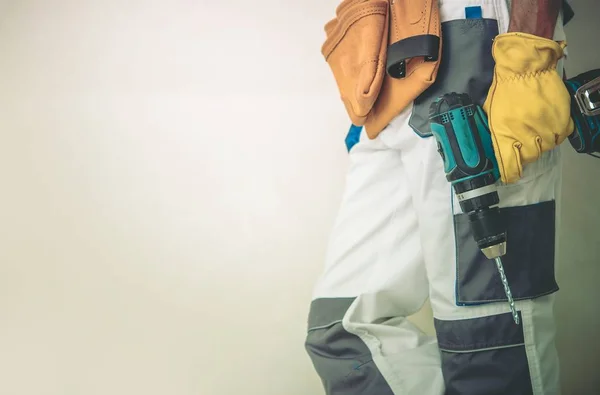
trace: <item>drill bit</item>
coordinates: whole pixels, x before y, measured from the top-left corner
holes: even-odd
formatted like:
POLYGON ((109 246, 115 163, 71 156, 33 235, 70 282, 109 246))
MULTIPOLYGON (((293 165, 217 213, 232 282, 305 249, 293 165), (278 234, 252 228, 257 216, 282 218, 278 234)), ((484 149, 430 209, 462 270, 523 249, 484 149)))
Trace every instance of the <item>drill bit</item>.
POLYGON ((502 261, 500 257, 495 257, 495 261, 498 271, 500 275, 504 290, 508 300, 515 324, 519 325, 519 318, 508 282, 503 268, 502 261))

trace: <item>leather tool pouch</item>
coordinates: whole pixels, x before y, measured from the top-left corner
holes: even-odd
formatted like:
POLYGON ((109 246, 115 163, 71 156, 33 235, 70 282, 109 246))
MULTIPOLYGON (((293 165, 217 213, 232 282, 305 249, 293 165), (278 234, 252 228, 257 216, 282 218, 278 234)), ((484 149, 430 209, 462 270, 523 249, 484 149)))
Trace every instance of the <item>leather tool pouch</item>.
POLYGON ((389 37, 390 45, 387 52, 386 65, 387 71, 377 100, 365 124, 366 133, 370 138, 374 138, 399 114, 436 80, 442 52, 439 6, 437 0, 390 0, 390 16, 389 37))
POLYGON ((388 0, 344 0, 336 10, 336 17, 325 25, 326 40, 322 47, 321 51, 332 71, 335 79, 343 102, 354 125, 363 125, 379 94, 385 73, 385 66, 386 50, 388 41, 389 7, 388 0))
POLYGON ((364 125, 368 136, 374 138, 401 112, 420 94, 435 81, 441 55, 441 33, 438 0, 344 0, 336 9, 336 17, 325 25, 326 40, 322 47, 322 52, 334 75, 343 102, 354 125, 364 125))

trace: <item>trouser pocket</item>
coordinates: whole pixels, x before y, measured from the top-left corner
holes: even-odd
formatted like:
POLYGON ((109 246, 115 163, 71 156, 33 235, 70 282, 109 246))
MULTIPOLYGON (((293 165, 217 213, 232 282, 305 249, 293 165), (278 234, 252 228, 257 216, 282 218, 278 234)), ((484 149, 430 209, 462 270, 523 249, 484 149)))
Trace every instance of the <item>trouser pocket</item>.
POLYGON ((323 45, 321 51, 332 71, 340 93, 341 98, 349 116, 355 125, 362 125, 376 100, 379 94, 385 73, 386 50, 388 41, 388 2, 384 0, 345 0, 337 8, 335 18, 325 25, 326 39, 323 45))
POLYGON ((430 105, 438 97, 449 92, 468 93, 476 104, 483 105, 493 78, 494 62, 491 51, 492 44, 494 37, 498 35, 498 21, 494 19, 462 19, 443 22, 441 26, 442 30, 442 56, 436 80, 430 87, 415 99, 412 113, 409 123, 415 132, 422 137, 427 137, 432 135, 430 130, 428 116, 430 105))
MULTIPOLYGON (((558 288, 555 277, 555 201, 545 202, 523 206, 502 208, 502 215, 506 218, 507 232, 507 253, 502 258, 505 273, 515 300, 530 299, 556 292, 558 288)), ((456 241, 457 263, 456 301, 458 305, 473 305, 485 303, 506 301, 505 292, 495 265, 481 253, 472 235, 467 214, 457 214, 454 219, 456 241)))
POLYGON ((442 358, 442 370, 446 387, 445 395, 529 395, 533 394, 522 324, 516 326, 510 313, 470 319, 451 321, 435 319, 435 326, 442 358))

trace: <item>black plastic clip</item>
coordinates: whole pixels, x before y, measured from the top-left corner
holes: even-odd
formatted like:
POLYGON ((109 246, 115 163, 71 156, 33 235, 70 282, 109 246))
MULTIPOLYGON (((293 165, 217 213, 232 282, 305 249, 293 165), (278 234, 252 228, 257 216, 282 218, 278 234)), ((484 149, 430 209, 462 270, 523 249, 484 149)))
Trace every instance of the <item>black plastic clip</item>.
POLYGON ((425 62, 437 61, 439 56, 440 37, 435 35, 419 35, 412 36, 394 43, 388 47, 387 56, 386 69, 387 73, 390 77, 398 79, 406 77, 406 64, 409 59, 417 57, 424 57, 425 62))

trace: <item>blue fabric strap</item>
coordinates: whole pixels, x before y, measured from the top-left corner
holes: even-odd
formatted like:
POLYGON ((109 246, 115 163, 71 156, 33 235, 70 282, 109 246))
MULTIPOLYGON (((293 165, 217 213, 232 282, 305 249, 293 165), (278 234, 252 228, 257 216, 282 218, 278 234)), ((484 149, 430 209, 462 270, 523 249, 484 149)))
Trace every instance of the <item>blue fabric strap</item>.
POLYGON ((483 18, 481 6, 471 6, 469 7, 465 7, 465 18, 468 19, 479 19, 483 18))
POLYGON ((362 131, 363 126, 357 126, 352 124, 349 130, 345 139, 345 142, 348 153, 354 145, 359 142, 360 138, 360 135, 362 131))

